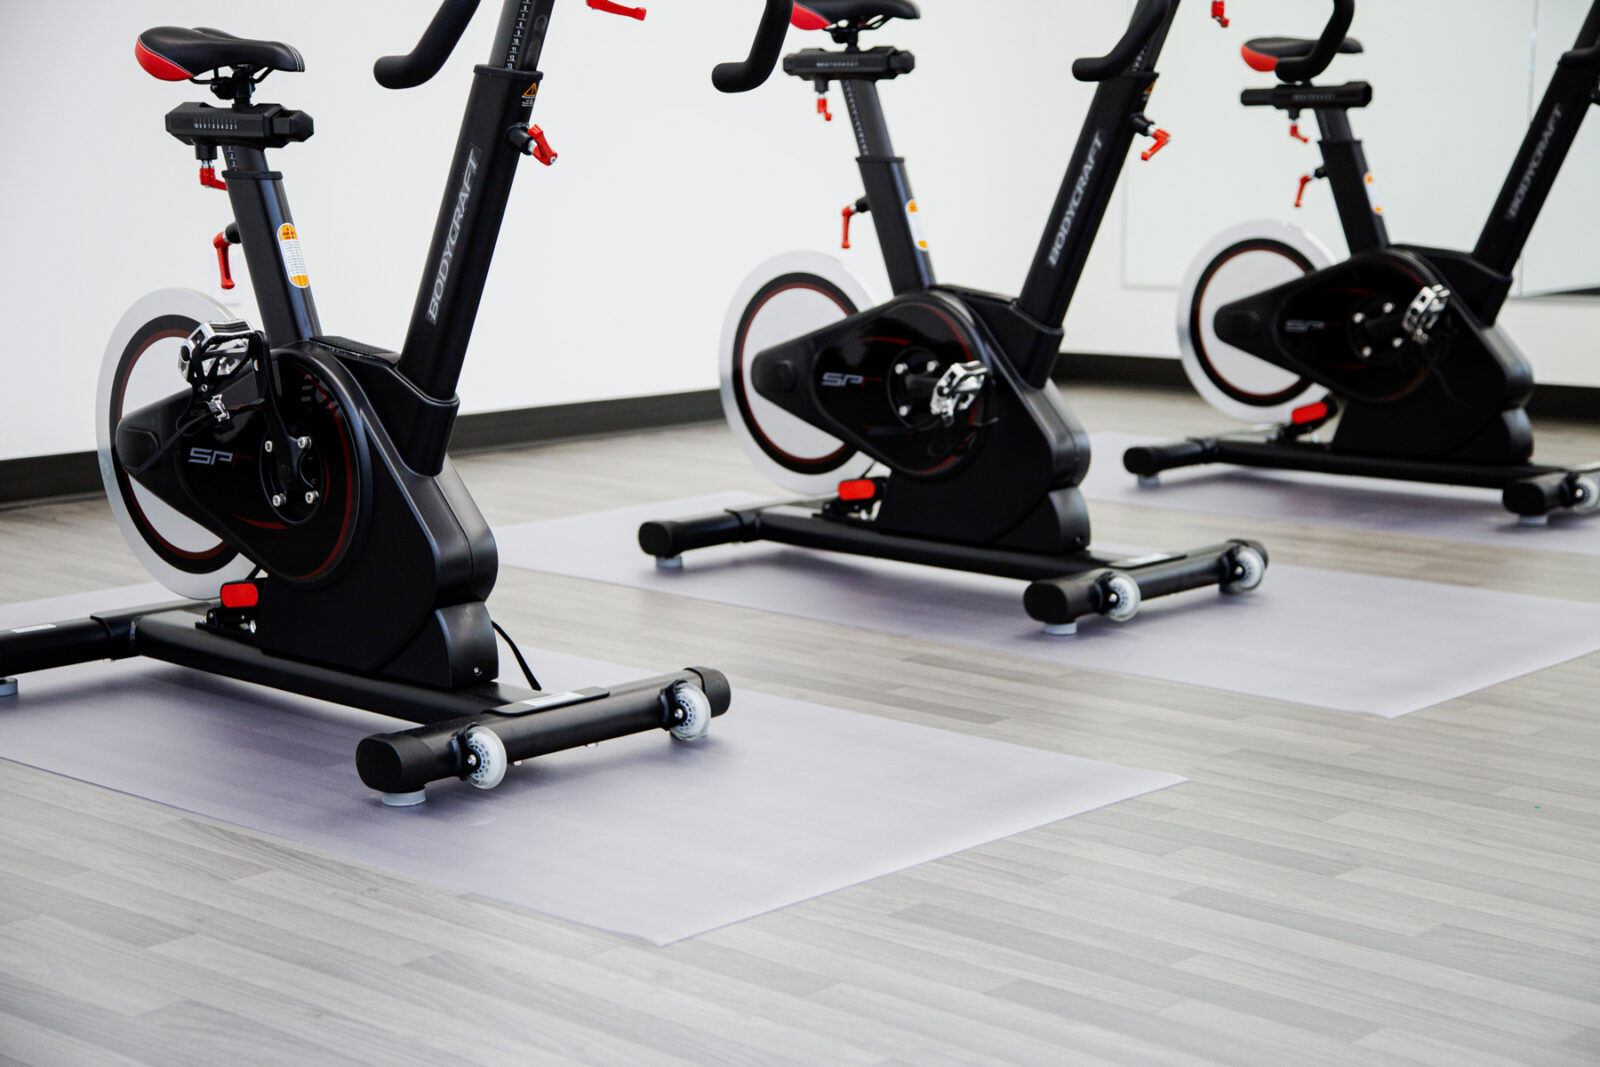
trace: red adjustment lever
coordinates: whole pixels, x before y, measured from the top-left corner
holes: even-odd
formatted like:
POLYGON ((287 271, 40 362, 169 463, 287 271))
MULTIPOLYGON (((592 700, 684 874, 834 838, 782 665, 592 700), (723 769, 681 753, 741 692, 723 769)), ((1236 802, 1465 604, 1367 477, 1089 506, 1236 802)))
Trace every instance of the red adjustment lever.
POLYGON ((1220 24, 1221 28, 1228 28, 1230 25, 1230 21, 1226 15, 1225 4, 1225 0, 1213 0, 1211 17, 1220 24))
POLYGON ((1295 202, 1295 208, 1299 209, 1303 207, 1303 200, 1305 191, 1307 187, 1314 179, 1312 175, 1303 175, 1300 180, 1297 195, 1295 202))
POLYGON ((223 607, 232 610, 241 610, 258 607, 260 598, 259 587, 252 581, 223 584, 220 590, 220 599, 223 607))
POLYGON ((647 9, 627 7, 607 0, 587 0, 587 6, 592 9, 606 13, 628 17, 641 21, 646 19, 647 9))
POLYGON ((1302 426, 1328 419, 1334 412, 1327 402, 1323 401, 1304 406, 1294 410, 1291 414, 1291 424, 1298 426, 1302 426))
POLYGON ((226 191, 227 187, 224 181, 217 178, 214 169, 211 165, 202 164, 199 175, 200 183, 203 187, 226 191))
POLYGON ((826 121, 830 122, 834 120, 829 107, 829 102, 826 94, 819 96, 817 103, 817 108, 818 114, 822 115, 826 121))
POLYGON ((856 503, 873 500, 877 495, 878 489, 876 482, 871 479, 856 479, 841 482, 838 487, 838 496, 841 501, 856 503))
POLYGON ((843 238, 841 246, 843 250, 851 250, 850 233, 851 223, 852 219, 857 213, 852 206, 847 206, 842 210, 843 224, 843 238))
POLYGON ((231 275, 229 256, 229 247, 231 243, 225 231, 218 234, 214 240, 213 245, 218 255, 221 279, 220 286, 223 290, 231 290, 235 288, 235 283, 231 275))
POLYGON ((534 147, 530 153, 534 158, 547 167, 553 165, 558 158, 558 153, 551 148, 541 127, 534 125, 526 132, 533 143, 534 147))
POLYGON ((1141 153, 1141 160, 1149 161, 1167 145, 1171 139, 1169 132, 1163 129, 1157 128, 1153 133, 1154 144, 1147 150, 1141 153))
POLYGON ((1291 124, 1290 133, 1291 137, 1298 140, 1303 143, 1309 143, 1310 139, 1300 132, 1298 122, 1291 124))

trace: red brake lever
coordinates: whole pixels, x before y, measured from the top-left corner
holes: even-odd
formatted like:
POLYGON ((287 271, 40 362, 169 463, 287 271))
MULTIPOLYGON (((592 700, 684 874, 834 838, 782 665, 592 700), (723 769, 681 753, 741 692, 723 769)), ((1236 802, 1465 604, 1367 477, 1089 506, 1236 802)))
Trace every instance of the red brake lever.
POLYGON ((216 177, 214 168, 210 165, 203 164, 200 168, 200 184, 204 187, 225 191, 227 188, 226 183, 216 177))
POLYGON ((1308 174, 1301 177, 1298 191, 1294 207, 1298 209, 1302 208, 1304 195, 1307 186, 1314 180, 1313 176, 1308 174))
POLYGON ((828 97, 824 94, 818 97, 817 108, 818 114, 822 115, 826 121, 830 122, 834 120, 829 107, 828 97))
POLYGON ((1141 153, 1141 160, 1149 161, 1169 143, 1171 136, 1165 129, 1156 128, 1153 133, 1154 144, 1147 150, 1141 153))
POLYGON ((1221 27, 1227 29, 1230 25, 1230 21, 1226 15, 1225 6, 1225 0, 1213 0, 1211 17, 1219 23, 1221 27))
POLYGON ((229 248, 230 244, 225 231, 219 233, 213 241, 213 245, 218 255, 221 279, 220 285, 223 290, 231 290, 235 288, 235 283, 231 275, 229 256, 229 248))
POLYGON ((547 167, 553 165, 558 158, 558 153, 551 148, 541 127, 534 125, 527 132, 535 147, 530 153, 534 158, 547 167))
POLYGON ((647 13, 647 9, 627 7, 609 0, 587 0, 587 6, 594 10, 644 21, 647 13))

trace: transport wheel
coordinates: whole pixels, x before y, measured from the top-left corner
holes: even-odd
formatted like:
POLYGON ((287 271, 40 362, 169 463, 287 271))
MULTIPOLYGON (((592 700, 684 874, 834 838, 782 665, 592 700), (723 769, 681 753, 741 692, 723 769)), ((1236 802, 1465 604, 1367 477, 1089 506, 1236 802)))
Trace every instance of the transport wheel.
POLYGON ((97 454, 102 480, 113 515, 133 553, 150 574, 174 593, 190 599, 214 599, 222 584, 245 579, 255 568, 216 536, 143 489, 123 472, 114 452, 115 431, 123 415, 189 389, 179 370, 179 354, 191 332, 202 322, 235 321, 238 315, 204 294, 186 288, 154 291, 137 301, 115 326, 104 355, 97 392, 96 411, 97 454))
POLYGON ((1115 573, 1101 581, 1105 597, 1105 605, 1100 612, 1103 616, 1115 622, 1127 622, 1138 614, 1142 601, 1142 592, 1137 582, 1129 574, 1115 573))
POLYGON ((1218 586, 1223 594, 1239 595, 1255 590, 1263 582, 1266 569, 1266 561, 1256 549, 1248 546, 1240 546, 1230 555, 1227 566, 1230 577, 1218 586))
POLYGON ((1324 391, 1320 386, 1218 339, 1214 324, 1217 311, 1224 306, 1284 284, 1331 265, 1333 259, 1321 242, 1304 230, 1278 222, 1257 221, 1240 224, 1221 233, 1199 253, 1191 265, 1179 291, 1177 324, 1183 367, 1193 386, 1215 409, 1231 417, 1253 423, 1286 421, 1294 410, 1310 402, 1324 391))
POLYGON ((1589 515, 1600 512, 1600 480, 1593 475, 1583 474, 1575 477, 1572 483, 1574 502, 1569 509, 1574 513, 1580 515, 1589 515))
POLYGON ((838 322, 874 303, 865 289, 837 259, 817 253, 794 252, 771 259, 756 269, 744 282, 731 303, 720 345, 721 394, 724 412, 732 432, 758 469, 781 487, 812 496, 832 495, 840 482, 863 477, 874 462, 845 443, 799 419, 758 394, 751 378, 751 363, 762 351, 838 322))
POLYGON ((492 730, 482 726, 472 726, 462 734, 461 743, 467 756, 468 772, 464 779, 477 788, 487 790, 495 788, 503 781, 509 766, 508 755, 503 742, 492 730))
POLYGON ((687 682, 678 682, 665 696, 668 706, 671 736, 680 741, 695 741, 707 735, 712 717, 712 708, 708 697, 699 687, 687 682))

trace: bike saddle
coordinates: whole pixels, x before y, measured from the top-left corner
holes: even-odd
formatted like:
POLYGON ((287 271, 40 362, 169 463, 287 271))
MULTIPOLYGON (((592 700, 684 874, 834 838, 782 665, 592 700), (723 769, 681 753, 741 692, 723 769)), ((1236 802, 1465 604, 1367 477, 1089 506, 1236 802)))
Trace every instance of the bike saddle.
POLYGON ((803 0, 795 4, 795 14, 798 21, 807 13, 816 16, 816 21, 805 20, 806 27, 821 29, 847 20, 885 18, 920 19, 920 12, 916 5, 908 0, 803 0))
POLYGON ((235 67, 265 70, 300 72, 305 70, 303 58, 296 48, 280 42, 245 39, 211 28, 158 27, 146 31, 139 36, 136 48, 137 61, 149 73, 160 80, 179 81, 194 79, 203 73, 223 67, 235 67))
MULTIPOLYGON (((1280 60, 1305 58, 1313 54, 1318 40, 1288 37, 1270 37, 1249 40, 1240 50, 1246 64, 1256 71, 1267 73, 1274 72, 1280 60)), ((1365 50, 1358 39, 1347 37, 1341 43, 1338 50, 1339 54, 1361 54, 1365 50)))

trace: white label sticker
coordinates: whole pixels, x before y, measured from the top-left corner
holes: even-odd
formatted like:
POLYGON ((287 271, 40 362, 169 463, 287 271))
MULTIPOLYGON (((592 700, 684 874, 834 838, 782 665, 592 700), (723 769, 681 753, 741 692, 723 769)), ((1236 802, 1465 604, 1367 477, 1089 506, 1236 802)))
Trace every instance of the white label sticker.
POLYGON ((1381 198, 1378 192, 1374 175, 1369 172, 1365 176, 1365 186, 1370 205, 1373 213, 1381 216, 1385 213, 1381 203, 1381 198))
POLYGON ((295 227, 286 223, 279 227, 278 236, 282 261, 289 279, 294 286, 304 289, 309 287, 309 277, 295 227))
POLYGON ((914 199, 907 203, 907 216, 913 240, 919 249, 926 251, 930 248, 922 226, 918 204, 914 199))

